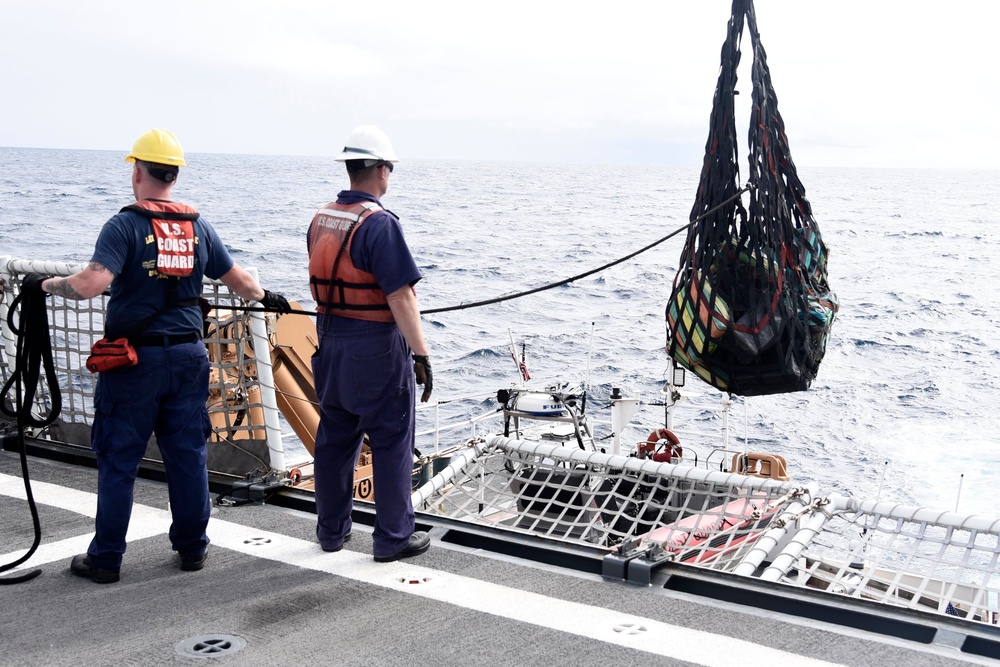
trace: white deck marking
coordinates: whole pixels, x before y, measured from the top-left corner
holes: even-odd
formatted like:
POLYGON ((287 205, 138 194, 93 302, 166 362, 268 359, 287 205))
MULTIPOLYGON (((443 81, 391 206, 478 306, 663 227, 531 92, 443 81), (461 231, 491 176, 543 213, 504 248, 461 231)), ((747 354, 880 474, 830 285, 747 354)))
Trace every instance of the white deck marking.
MULTIPOLYGON (((97 498, 95 493, 78 491, 49 483, 31 481, 32 491, 36 502, 84 515, 92 518, 96 516, 97 498)), ((70 559, 74 556, 86 552, 92 538, 92 533, 49 543, 42 542, 35 553, 25 564, 13 570, 28 569, 41 564, 70 559)), ((126 541, 133 541, 168 533, 171 521, 169 512, 135 503, 126 541)), ((27 501, 22 478, 0 474, 0 494, 27 501)), ((24 554, 27 548, 0 556, 0 562, 11 562, 24 554)))
MULTIPOLYGON (((402 592, 484 613, 700 665, 725 667, 732 664, 736 655, 742 664, 765 664, 771 667, 816 667, 836 664, 758 645, 751 642, 698 630, 675 626, 651 619, 628 615, 609 609, 571 602, 404 562, 375 563, 370 554, 344 550, 333 554, 321 552, 318 544, 213 518, 208 530, 213 546, 229 549, 251 556, 280 562, 402 592)), ((36 502, 93 517, 96 508, 96 495, 41 482, 31 482, 36 502)), ((163 533, 169 529, 169 512, 135 503, 128 537, 130 541, 163 533)), ((41 547, 23 568, 65 558, 84 551, 91 538, 87 535, 64 540, 41 547)), ((21 478, 0 474, 0 494, 24 499, 21 478)))

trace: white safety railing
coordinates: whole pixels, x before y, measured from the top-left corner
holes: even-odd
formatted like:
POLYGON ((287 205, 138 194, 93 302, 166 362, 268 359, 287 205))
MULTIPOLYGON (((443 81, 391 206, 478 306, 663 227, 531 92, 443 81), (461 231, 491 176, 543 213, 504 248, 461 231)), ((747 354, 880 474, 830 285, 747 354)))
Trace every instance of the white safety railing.
POLYGON ((496 436, 474 441, 413 494, 414 506, 424 512, 553 540, 603 548, 612 553, 681 563, 933 613, 946 614, 996 626, 1000 620, 1000 521, 819 494, 816 487, 705 469, 496 436))
MULTIPOLYGON (((205 340, 211 363, 209 413, 213 427, 211 442, 220 445, 209 449, 209 466, 212 471, 242 475, 257 467, 284 470, 283 448, 273 383, 268 379, 271 367, 270 348, 267 341, 267 322, 262 313, 232 310, 230 306, 245 307, 247 303, 218 282, 204 280, 203 295, 216 309, 208 316, 205 340)), ((28 429, 29 436, 75 446, 89 446, 89 432, 94 416, 93 399, 96 377, 84 366, 92 345, 102 337, 108 296, 102 295, 93 299, 76 301, 54 296, 47 299, 54 365, 62 400, 61 415, 53 425, 39 431, 28 429)), ((19 292, 21 278, 29 273, 68 277, 84 267, 80 264, 6 258, 0 258, 0 337, 3 347, 0 371, 7 378, 16 355, 16 336, 6 321, 13 302, 19 292)), ((52 400, 43 381, 34 407, 40 414, 48 412, 52 400)), ((148 454, 156 458, 158 453, 152 449, 148 454)))
POLYGON ((745 550, 764 530, 779 506, 772 504, 795 488, 787 483, 708 470, 704 468, 664 463, 543 443, 520 441, 495 435, 484 442, 475 459, 463 458, 461 466, 451 465, 417 493, 416 501, 428 512, 555 539, 611 549, 637 541, 628 549, 656 544, 670 551, 675 559, 727 570, 734 554, 745 550))
POLYGON ((916 610, 931 611, 997 625, 1000 606, 1000 519, 989 519, 831 495, 823 506, 816 507, 785 547, 777 552, 761 577, 916 610))

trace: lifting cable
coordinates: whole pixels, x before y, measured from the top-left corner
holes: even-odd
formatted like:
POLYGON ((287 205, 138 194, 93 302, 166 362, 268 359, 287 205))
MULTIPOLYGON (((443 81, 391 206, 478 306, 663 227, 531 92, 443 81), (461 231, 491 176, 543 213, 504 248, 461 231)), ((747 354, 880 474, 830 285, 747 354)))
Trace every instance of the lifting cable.
MULTIPOLYGON (((562 286, 584 278, 622 263, 659 245, 690 228, 699 221, 731 203, 754 187, 748 184, 721 203, 695 217, 688 223, 665 236, 647 245, 640 249, 613 261, 575 276, 528 290, 476 302, 466 303, 448 307, 426 309, 420 311, 420 315, 427 315, 473 308, 504 302, 562 286)), ((213 304, 213 309, 254 312, 274 312, 262 307, 244 306, 226 306, 213 304)), ((287 314, 314 316, 319 314, 314 311, 294 310, 287 314)))
MULTIPOLYGON (((30 558, 41 542, 41 526, 29 479, 24 432, 26 426, 41 428, 53 423, 61 411, 61 396, 53 360, 47 310, 44 292, 22 292, 13 300, 6 322, 17 337, 14 370, 0 392, 0 409, 5 415, 16 418, 23 481, 33 523, 34 539, 30 548, 22 557, 10 563, 0 564, 0 572, 5 572, 19 566, 30 558), (37 418, 31 413, 40 377, 40 369, 44 363, 45 379, 51 399, 51 409, 47 416, 37 418), (7 409, 8 397, 13 387, 15 393, 14 410, 7 409), (15 314, 18 310, 20 304, 20 326, 15 324, 15 314)), ((42 573, 37 569, 17 576, 0 578, 0 585, 20 583, 30 580, 42 573)))
POLYGON ((738 198, 745 192, 749 190, 751 186, 745 186, 731 197, 718 205, 696 217, 687 224, 640 249, 606 264, 569 278, 556 282, 525 291, 481 301, 449 307, 427 309, 420 311, 422 315, 453 311, 494 304, 526 296, 565 285, 589 276, 622 263, 661 244, 688 229, 697 222, 722 207, 727 205, 738 198))

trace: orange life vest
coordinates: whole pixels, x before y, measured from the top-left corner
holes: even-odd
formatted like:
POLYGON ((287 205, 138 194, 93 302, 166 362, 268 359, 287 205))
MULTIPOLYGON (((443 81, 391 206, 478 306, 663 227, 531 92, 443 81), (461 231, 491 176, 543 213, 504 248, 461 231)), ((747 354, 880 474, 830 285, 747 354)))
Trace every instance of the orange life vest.
POLYGON ((384 293, 378 285, 374 275, 359 269, 355 266, 351 257, 351 245, 354 234, 370 215, 383 209, 372 201, 349 205, 331 203, 319 210, 313 218, 310 229, 309 270, 311 291, 319 312, 368 321, 390 322, 394 320, 384 293))
POLYGON ((181 203, 153 200, 145 200, 126 207, 121 211, 134 211, 150 219, 157 246, 156 271, 162 275, 174 277, 184 277, 192 274, 195 263, 195 247, 197 239, 194 233, 193 221, 199 219, 199 213, 191 207, 181 203))

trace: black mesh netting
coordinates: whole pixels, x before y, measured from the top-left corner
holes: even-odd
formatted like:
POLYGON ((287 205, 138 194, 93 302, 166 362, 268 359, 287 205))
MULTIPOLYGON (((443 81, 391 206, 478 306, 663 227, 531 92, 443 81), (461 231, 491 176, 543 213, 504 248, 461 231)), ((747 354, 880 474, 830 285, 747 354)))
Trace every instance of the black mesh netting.
POLYGON ((718 389, 739 395, 757 395, 806 390, 816 375, 839 304, 827 283, 827 251, 793 163, 756 24, 752 0, 734 0, 728 35, 722 50, 721 69, 714 98, 704 162, 691 220, 705 216, 689 229, 666 314, 668 355, 718 389), (749 211, 738 196, 740 190, 734 103, 745 19, 753 50, 752 77, 752 105, 748 142, 749 178, 749 211))

